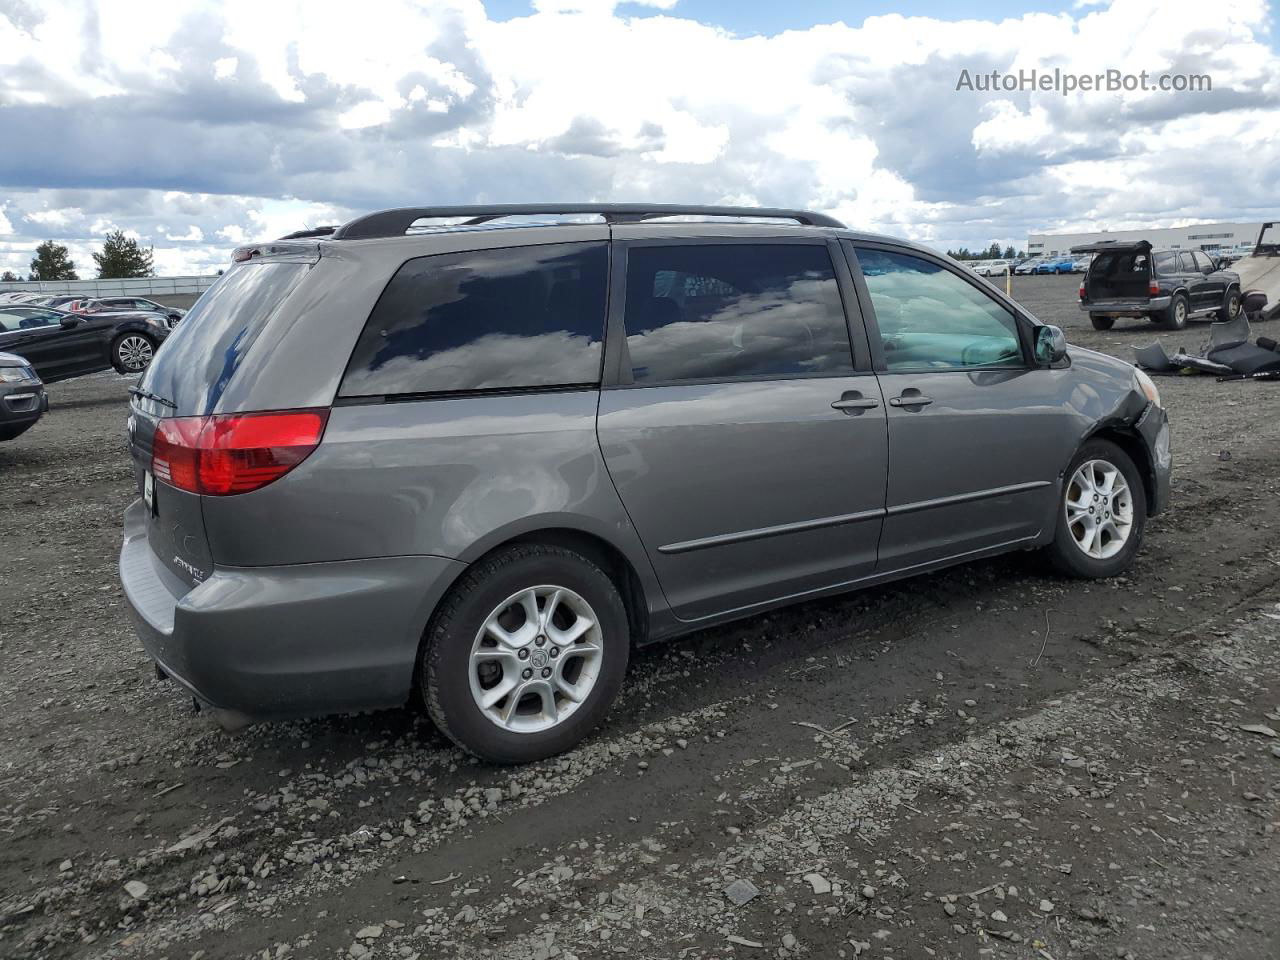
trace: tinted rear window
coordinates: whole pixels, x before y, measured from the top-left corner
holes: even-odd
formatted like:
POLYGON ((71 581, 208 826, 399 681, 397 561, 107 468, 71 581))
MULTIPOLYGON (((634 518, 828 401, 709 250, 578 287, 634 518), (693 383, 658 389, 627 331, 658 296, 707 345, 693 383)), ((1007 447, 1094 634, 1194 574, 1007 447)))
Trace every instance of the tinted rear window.
POLYGON ((847 374, 854 368, 842 303, 830 256, 825 246, 792 244, 672 245, 632 248, 628 253, 625 322, 633 379, 638 383, 746 377, 784 377, 847 374))
POLYGON ((180 325, 170 334, 145 375, 141 387, 176 404, 175 416, 211 413, 244 358, 275 309, 282 303, 309 268, 309 264, 290 262, 246 263, 233 266, 199 298, 180 325))
POLYGON ((527 246, 421 257, 406 262, 389 283, 370 316, 351 357, 340 391, 340 396, 401 395, 574 386, 598 383, 604 330, 608 264, 607 243, 597 242, 527 246))
POLYGON ((1095 276, 1103 276, 1109 278, 1116 278, 1124 276, 1145 276, 1149 268, 1149 257, 1145 252, 1124 251, 1114 253, 1106 252, 1098 254, 1091 263, 1090 272, 1095 276))

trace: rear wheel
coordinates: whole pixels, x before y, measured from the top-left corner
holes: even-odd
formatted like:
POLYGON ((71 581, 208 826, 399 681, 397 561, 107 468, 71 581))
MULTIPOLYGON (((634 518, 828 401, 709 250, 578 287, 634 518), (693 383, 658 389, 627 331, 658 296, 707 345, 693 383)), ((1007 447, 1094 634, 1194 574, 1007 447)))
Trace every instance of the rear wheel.
POLYGON ((1139 472, 1132 460, 1120 447, 1106 440, 1096 439, 1085 443, 1069 464, 1059 501, 1055 538, 1048 549, 1055 566, 1063 573, 1080 578, 1104 578, 1117 575, 1128 567, 1140 546, 1147 512, 1145 492, 1139 472))
POLYGON ((1110 316, 1095 315, 1091 314, 1090 319, 1092 325, 1095 330, 1102 331, 1109 330, 1114 326, 1115 318, 1110 316))
POLYGON ((117 337, 112 346, 112 362, 119 373, 126 374, 141 373, 151 364, 157 343, 144 333, 128 332, 117 337))
POLYGON ((1187 298, 1184 294, 1178 293, 1173 296, 1170 306, 1164 316, 1164 326, 1169 329, 1180 330, 1186 327, 1188 318, 1189 306, 1187 298))
POLYGON ((438 728, 463 749, 484 760, 500 763, 530 762, 560 753, 576 745, 603 719, 623 682, 630 650, 628 618, 616 586, 596 565, 572 550, 529 543, 503 550, 473 567, 448 594, 428 627, 421 673, 422 691, 429 713, 438 728))
POLYGON ((1222 322, 1226 322, 1237 318, 1240 313, 1242 301, 1240 291, 1234 287, 1228 289, 1224 302, 1218 313, 1218 319, 1222 322))

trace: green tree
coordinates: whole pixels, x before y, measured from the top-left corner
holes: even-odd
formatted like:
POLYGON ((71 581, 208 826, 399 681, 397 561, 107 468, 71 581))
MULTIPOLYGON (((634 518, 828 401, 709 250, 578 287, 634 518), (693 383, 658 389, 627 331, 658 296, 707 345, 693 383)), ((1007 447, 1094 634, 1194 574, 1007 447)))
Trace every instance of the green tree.
POLYGON ((70 259, 67 247, 48 240, 37 246, 35 257, 31 260, 28 280, 75 280, 79 278, 75 270, 75 263, 70 259))
POLYGON ((0 274, 0 282, 15 282, 20 280, 20 277, 10 270, 5 270, 1 276, 0 274))
POLYGON ((98 266, 98 279, 137 278, 153 276, 153 248, 142 249, 137 240, 126 236, 123 231, 117 230, 107 235, 100 253, 94 253, 93 258, 98 266))
POLYGON ((993 241, 989 248, 985 252, 983 256, 987 259, 999 259, 1001 254, 1001 249, 999 243, 993 241))
POLYGON ((1002 255, 1002 259, 1014 259, 1017 255, 1013 246, 1009 244, 1005 249, 1002 255))

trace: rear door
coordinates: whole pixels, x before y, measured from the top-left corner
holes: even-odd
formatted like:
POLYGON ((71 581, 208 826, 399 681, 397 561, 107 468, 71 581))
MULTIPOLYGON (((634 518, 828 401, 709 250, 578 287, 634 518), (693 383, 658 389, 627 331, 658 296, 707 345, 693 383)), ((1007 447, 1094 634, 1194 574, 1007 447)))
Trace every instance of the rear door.
POLYGON ((1198 309, 1208 309, 1220 307, 1225 299, 1226 284, 1225 278, 1217 272, 1212 260, 1202 251, 1195 251, 1190 254, 1193 258, 1195 292, 1192 298, 1198 309))
POLYGON ((1033 366, 1023 324, 1008 305, 937 257, 890 246, 847 242, 888 413, 888 465, 887 513, 879 550, 879 570, 900 570, 1033 540, 1052 519, 1057 479, 1076 429, 1062 397, 1062 373, 1033 366))
MULTIPOLYGON (((271 316, 297 285, 311 264, 304 260, 272 260, 264 259, 234 265, 204 294, 197 307, 199 323, 178 327, 146 371, 131 402, 128 430, 138 495, 151 491, 147 539, 159 563, 194 587, 212 572, 213 560, 205 528, 200 496, 146 476, 151 470, 155 432, 160 421, 172 417, 190 417, 210 414, 271 316)), ((99 322, 88 316, 86 324, 99 322)))
POLYGON ((856 309, 849 276, 835 243, 817 237, 794 243, 779 239, 709 238, 705 240, 616 240, 605 387, 601 395, 597 431, 608 469, 677 617, 694 620, 800 595, 864 577, 874 570, 885 496, 886 416, 860 322, 852 349, 844 304, 856 309))

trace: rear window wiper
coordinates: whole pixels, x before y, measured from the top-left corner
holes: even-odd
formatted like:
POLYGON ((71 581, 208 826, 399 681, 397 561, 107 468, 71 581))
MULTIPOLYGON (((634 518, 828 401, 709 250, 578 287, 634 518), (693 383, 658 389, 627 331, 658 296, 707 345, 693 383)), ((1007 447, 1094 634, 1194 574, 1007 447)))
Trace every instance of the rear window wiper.
POLYGON ((172 409, 177 409, 177 404, 170 400, 153 393, 137 387, 131 387, 128 392, 132 395, 145 399, 150 400, 172 409))

